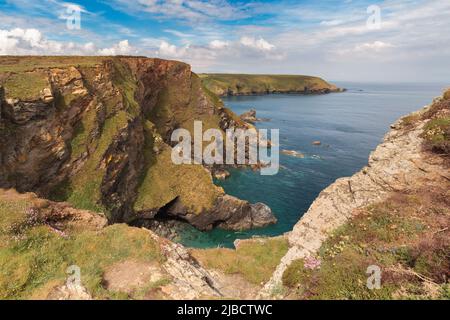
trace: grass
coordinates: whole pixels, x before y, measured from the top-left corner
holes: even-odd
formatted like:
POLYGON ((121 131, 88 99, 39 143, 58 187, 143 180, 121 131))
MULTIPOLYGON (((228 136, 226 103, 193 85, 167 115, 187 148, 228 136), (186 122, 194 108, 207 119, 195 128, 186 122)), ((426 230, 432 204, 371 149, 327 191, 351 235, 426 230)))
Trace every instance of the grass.
POLYGON ((219 188, 215 186, 209 173, 201 165, 174 165, 171 159, 171 148, 166 144, 160 154, 154 154, 147 146, 147 170, 144 174, 143 179, 138 190, 138 196, 134 206, 135 210, 139 211, 147 209, 153 209, 162 207, 177 197, 193 213, 199 214, 205 210, 211 209, 218 196, 221 192, 219 188))
POLYGON ((363 210, 349 222, 334 232, 332 236, 323 244, 316 259, 321 261, 320 268, 305 267, 305 260, 301 259, 293 262, 283 274, 283 283, 290 291, 291 297, 302 299, 413 299, 445 298, 450 266, 449 246, 450 232, 444 228, 449 226, 450 203, 444 199, 449 196, 449 189, 429 188, 409 194, 394 193, 388 200, 369 207, 363 210), (377 290, 369 290, 366 285, 367 277, 366 270, 369 265, 378 265, 382 271, 382 287, 377 290), (431 281, 434 290, 429 290, 421 277, 425 277, 431 281))
POLYGON ((61 68, 73 66, 94 66, 102 63, 107 57, 71 56, 2 56, 0 59, 0 73, 7 72, 21 73, 22 72, 33 71, 37 69, 57 68, 61 68))
MULTIPOLYGON (((120 130, 126 126, 129 118, 128 114, 124 111, 119 111, 118 113, 105 121, 100 138, 96 142, 96 147, 92 154, 87 159, 79 173, 64 182, 58 186, 53 191, 52 199, 61 201, 62 200, 67 201, 72 204, 75 208, 84 209, 99 212, 106 212, 104 205, 100 202, 101 198, 100 189, 105 170, 101 168, 101 162, 104 154, 120 130)), ((85 137, 88 133, 85 126, 81 129, 79 129, 78 134, 72 142, 72 151, 76 156, 84 150, 85 137)), ((91 127, 91 123, 89 117, 84 120, 87 126, 91 127)))
POLYGON ((144 261, 158 261, 162 259, 158 245, 150 237, 146 231, 129 227, 125 225, 112 225, 98 233, 90 231, 81 233, 67 238, 63 238, 50 230, 47 226, 39 226, 26 231, 23 240, 11 243, 7 248, 0 249, 0 263, 1 267, 0 288, 0 298, 4 299, 19 298, 28 298, 35 292, 50 282, 64 283, 67 276, 65 271, 69 265, 77 265, 81 268, 82 284, 97 298, 103 298, 108 296, 108 292, 102 286, 102 274, 107 267, 117 262, 127 259, 138 259, 144 261))
POLYGON ((448 156, 450 156, 450 117, 439 118, 430 120, 425 126, 424 131, 422 135, 425 141, 425 147, 433 151, 434 152, 448 156))
POLYGON ((107 268, 115 263, 129 259, 146 262, 156 262, 160 263, 164 261, 157 242, 151 238, 148 232, 142 229, 132 228, 125 225, 115 225, 107 227, 100 231, 93 231, 79 230, 64 237, 54 231, 49 226, 36 223, 30 225, 27 221, 27 209, 33 207, 40 207, 48 205, 46 201, 37 198, 31 195, 23 195, 13 192, 6 192, 2 190, 0 194, 0 299, 23 299, 35 297, 45 298, 54 286, 64 284, 67 277, 66 270, 69 265, 76 265, 80 267, 82 283, 95 298, 113 298, 114 294, 104 289, 102 282, 102 275, 107 268))
POLYGON ((450 100, 450 89, 449 89, 445 91, 443 97, 445 100, 450 100))
MULTIPOLYGON (((145 145, 144 152, 146 167, 141 179, 137 198, 133 208, 138 211, 159 208, 178 197, 183 204, 193 213, 199 214, 204 211, 212 208, 217 197, 222 193, 221 189, 215 186, 209 173, 201 165, 174 165, 171 159, 171 148, 163 142, 163 138, 167 133, 167 123, 177 123, 173 126, 187 129, 193 134, 195 120, 203 122, 203 131, 212 128, 220 128, 219 123, 220 119, 217 114, 208 114, 198 108, 202 95, 200 78, 192 76, 192 86, 186 86, 185 82, 180 83, 175 79, 169 82, 159 95, 158 103, 147 116, 145 145), (159 152, 152 151, 155 146, 159 152)), ((209 101, 209 107, 216 109, 219 100, 215 95, 205 96, 209 101)), ((169 75, 175 71, 168 70, 169 75)))
POLYGON ((241 242, 236 250, 223 248, 211 249, 195 249, 191 250, 194 257, 200 261, 202 265, 209 269, 216 269, 228 274, 240 274, 248 281, 256 285, 260 285, 269 280, 275 270, 281 259, 286 253, 288 249, 288 242, 283 238, 275 238, 271 239, 262 239, 248 240, 241 242))
POLYGON ((412 114, 402 118, 401 123, 403 126, 407 127, 411 127, 417 123, 420 119, 421 118, 419 114, 412 114))
MULTIPOLYGON (((128 67, 117 59, 112 59, 112 84, 119 90, 119 94, 107 94, 97 98, 99 103, 92 103, 85 113, 75 129, 74 137, 71 142, 71 159, 76 160, 83 152, 91 151, 81 170, 74 176, 60 184, 53 192, 52 199, 61 200, 67 201, 77 208, 100 212, 108 212, 106 205, 101 202, 101 185, 106 170, 101 164, 105 153, 121 129, 125 128, 129 120, 139 115, 139 106, 135 99, 135 93, 137 86, 135 79, 128 67), (94 105, 102 104, 107 118, 103 124, 98 123, 97 111, 94 105), (90 139, 99 125, 101 129, 101 135, 96 139, 90 139)), ((87 74, 86 78, 89 86, 93 76, 89 70, 83 67, 83 73, 87 74)))
POLYGON ((320 78, 316 77, 297 75, 257 75, 235 74, 201 74, 200 76, 206 88, 217 95, 238 94, 252 94, 276 92, 302 92, 307 90, 330 89, 336 88, 320 78))
POLYGON ((71 143, 71 159, 77 159, 83 153, 87 151, 87 148, 89 144, 89 137, 92 132, 96 126, 96 110, 93 108, 89 108, 86 112, 84 116, 75 128, 74 132, 74 136, 70 143, 71 143))
POLYGON ((12 74, 8 77, 3 84, 5 88, 5 96, 8 98, 15 98, 23 100, 34 100, 40 97, 41 91, 45 88, 49 88, 48 75, 43 72, 27 72, 23 73, 12 74))

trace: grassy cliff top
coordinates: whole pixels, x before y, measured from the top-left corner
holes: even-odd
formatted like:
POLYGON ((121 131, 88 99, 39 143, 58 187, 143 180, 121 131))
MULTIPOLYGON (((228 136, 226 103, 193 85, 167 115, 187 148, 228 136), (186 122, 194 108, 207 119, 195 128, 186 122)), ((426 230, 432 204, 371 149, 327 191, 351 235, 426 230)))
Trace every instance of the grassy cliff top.
POLYGON ((327 90, 333 91, 337 90, 337 87, 318 77, 302 75, 284 75, 228 74, 199 74, 206 88, 214 93, 219 95, 252 94, 278 92, 301 92, 327 90))
POLYGON ((0 59, 0 72, 17 72, 32 71, 41 68, 53 68, 66 67, 75 65, 86 66, 91 66, 102 63, 108 57, 90 56, 2 56, 0 59))

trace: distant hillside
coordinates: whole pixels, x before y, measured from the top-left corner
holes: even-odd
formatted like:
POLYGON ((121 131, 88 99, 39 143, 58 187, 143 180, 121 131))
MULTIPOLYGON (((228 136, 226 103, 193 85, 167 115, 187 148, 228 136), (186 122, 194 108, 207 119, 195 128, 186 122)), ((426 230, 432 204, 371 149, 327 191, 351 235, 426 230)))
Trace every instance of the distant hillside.
POLYGON ((297 75, 257 75, 235 74, 199 74, 205 87, 210 91, 220 96, 235 95, 269 94, 272 93, 321 93, 340 92, 342 90, 320 78, 311 76, 297 75))

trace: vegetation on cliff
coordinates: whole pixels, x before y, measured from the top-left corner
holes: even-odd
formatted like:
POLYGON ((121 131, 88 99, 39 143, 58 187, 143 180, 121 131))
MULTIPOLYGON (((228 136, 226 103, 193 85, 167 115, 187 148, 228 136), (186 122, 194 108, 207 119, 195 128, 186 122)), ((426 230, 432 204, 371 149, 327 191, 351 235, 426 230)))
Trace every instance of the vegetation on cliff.
POLYGON ((77 212, 73 210, 39 198, 32 194, 19 194, 14 191, 0 189, 0 299, 22 299, 27 298, 44 299, 58 292, 57 288, 64 286, 69 275, 65 272, 69 266, 74 265, 80 267, 82 284, 94 298, 112 298, 127 297, 122 293, 107 290, 102 275, 111 266, 118 262, 129 260, 159 264, 164 261, 159 245, 146 231, 124 225, 115 225, 106 227, 106 218, 96 217, 94 213, 77 212))
POLYGON ((325 93, 339 91, 337 87, 320 78, 316 77, 299 75, 257 75, 235 74, 199 74, 205 87, 212 92, 219 96, 234 95, 247 95, 256 94, 279 93, 325 93))
MULTIPOLYGON (((424 178, 417 177, 413 180, 403 172, 394 174, 402 174, 408 182, 406 188, 398 186, 389 190, 387 200, 374 201, 369 205, 356 209, 348 221, 336 229, 322 244, 316 254, 312 257, 298 259, 290 263, 282 275, 287 297, 301 299, 450 299, 450 289, 448 280, 450 276, 450 229, 450 186, 447 167, 448 163, 448 118, 450 110, 450 97, 447 92, 442 98, 435 100, 433 104, 421 111, 403 118, 393 127, 406 137, 413 131, 419 131, 419 138, 413 160, 409 160, 409 156, 404 156, 400 161, 410 161, 424 173, 424 178), (365 272, 370 265, 378 266, 382 272, 380 289, 368 290, 367 281, 369 275, 365 272), (307 259, 314 259, 320 262, 318 266, 311 267, 307 259), (431 169, 426 160, 436 167, 431 169)), ((385 161, 385 170, 391 170, 388 165, 385 161)), ((354 198, 357 189, 353 187, 354 198)))
POLYGON ((278 238, 265 238, 245 240, 240 241, 236 249, 219 248, 213 249, 191 249, 193 255, 202 265, 208 269, 219 270, 227 274, 238 274, 251 283, 255 285, 259 286, 268 281, 280 260, 287 251, 288 247, 287 240, 282 237, 278 238))
POLYGON ((283 284, 289 288, 291 298, 312 299, 379 299, 450 298, 450 288, 447 283, 450 267, 450 233, 448 229, 448 215, 450 211, 449 194, 448 189, 416 190, 410 194, 395 193, 387 201, 375 204, 360 211, 357 216, 334 232, 322 246, 318 255, 321 265, 318 269, 306 268, 304 259, 294 261, 283 274, 283 284), (368 290, 367 285, 368 276, 366 272, 369 265, 375 265, 381 268, 381 289, 368 290))
MULTIPOLYGON (((111 222, 130 222, 144 218, 151 219, 162 209, 169 210, 176 217, 195 219, 194 226, 205 229, 213 227, 217 221, 222 223, 231 216, 217 206, 224 195, 223 190, 215 186, 209 172, 203 166, 175 166, 171 160, 171 133, 179 127, 193 131, 194 121, 202 121, 204 130, 211 128, 222 129, 246 125, 213 94, 204 88, 199 77, 191 72, 190 66, 180 62, 137 57, 0 57, 0 149, 2 153, 0 160, 0 187, 36 192, 41 196, 60 201, 67 201, 77 208, 106 213, 111 222), (208 214, 207 219, 194 218, 199 214, 208 214)), ((240 218, 252 214, 250 205, 240 218)), ((242 204, 229 202, 229 208, 242 204)))

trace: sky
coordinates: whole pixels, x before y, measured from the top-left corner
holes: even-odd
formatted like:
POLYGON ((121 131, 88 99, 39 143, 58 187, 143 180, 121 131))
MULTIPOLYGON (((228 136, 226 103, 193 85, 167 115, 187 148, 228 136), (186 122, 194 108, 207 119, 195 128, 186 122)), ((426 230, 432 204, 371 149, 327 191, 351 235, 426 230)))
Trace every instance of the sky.
POLYGON ((0 55, 139 55, 184 61, 190 64, 195 72, 253 73, 258 74, 304 74, 320 76, 328 80, 341 81, 389 82, 450 82, 450 0, 373 0, 280 1, 264 0, 245 1, 219 0, 81 0, 68 2, 60 0, 0 0, 0 55))

